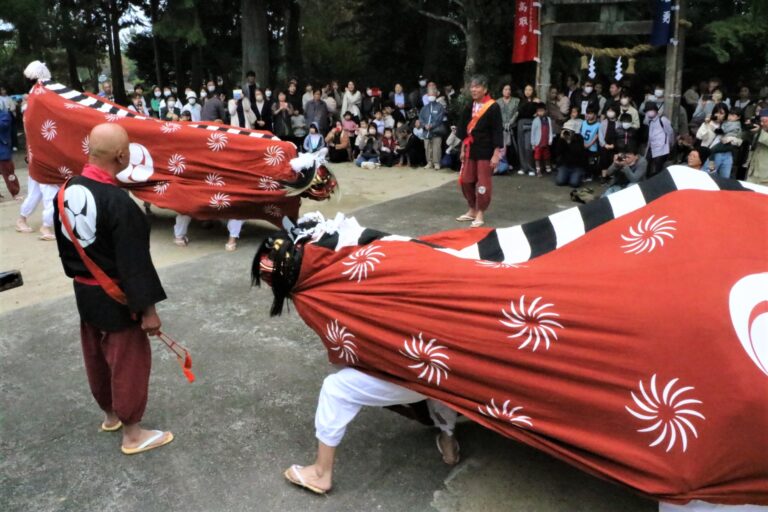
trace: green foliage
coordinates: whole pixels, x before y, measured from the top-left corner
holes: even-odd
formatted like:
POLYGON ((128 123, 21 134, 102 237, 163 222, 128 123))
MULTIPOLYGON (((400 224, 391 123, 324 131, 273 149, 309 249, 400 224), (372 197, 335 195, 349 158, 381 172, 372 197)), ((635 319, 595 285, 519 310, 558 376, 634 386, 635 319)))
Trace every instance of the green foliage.
POLYGON ((766 48, 765 39, 768 35, 768 28, 765 23, 765 19, 759 20, 755 15, 739 15, 709 23, 705 28, 710 37, 708 42, 703 46, 712 52, 719 62, 724 63, 729 61, 734 57, 748 55, 757 56, 754 51, 762 47, 764 57, 766 48))

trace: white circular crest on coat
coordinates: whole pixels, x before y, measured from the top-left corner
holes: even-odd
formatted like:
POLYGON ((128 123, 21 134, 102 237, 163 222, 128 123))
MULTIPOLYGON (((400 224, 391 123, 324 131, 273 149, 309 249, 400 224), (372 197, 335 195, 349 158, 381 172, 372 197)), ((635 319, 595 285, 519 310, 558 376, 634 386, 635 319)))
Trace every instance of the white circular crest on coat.
POLYGON ((153 159, 150 153, 145 146, 137 143, 130 143, 129 147, 130 151, 129 165, 116 176, 119 181, 126 183, 143 183, 148 181, 154 173, 153 159))
POLYGON ((747 354, 759 369, 768 377, 768 272, 748 275, 740 279, 731 289, 729 299, 729 306, 732 323, 738 338, 747 354))
MULTIPOLYGON (((94 197, 89 189, 81 185, 71 185, 65 189, 64 201, 65 213, 75 236, 83 248, 92 244, 96 239, 96 229, 97 215, 96 202, 94 197)), ((62 229, 63 234, 68 240, 72 241, 66 229, 62 229)))

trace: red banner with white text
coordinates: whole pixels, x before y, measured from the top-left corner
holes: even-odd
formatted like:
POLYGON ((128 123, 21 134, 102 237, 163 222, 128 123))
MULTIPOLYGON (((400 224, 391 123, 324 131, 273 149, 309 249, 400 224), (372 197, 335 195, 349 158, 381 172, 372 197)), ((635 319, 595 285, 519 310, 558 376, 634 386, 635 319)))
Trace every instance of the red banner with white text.
POLYGON ((540 32, 539 13, 541 6, 541 2, 532 0, 516 0, 515 12, 515 25, 512 63, 520 63, 540 60, 538 56, 540 32))

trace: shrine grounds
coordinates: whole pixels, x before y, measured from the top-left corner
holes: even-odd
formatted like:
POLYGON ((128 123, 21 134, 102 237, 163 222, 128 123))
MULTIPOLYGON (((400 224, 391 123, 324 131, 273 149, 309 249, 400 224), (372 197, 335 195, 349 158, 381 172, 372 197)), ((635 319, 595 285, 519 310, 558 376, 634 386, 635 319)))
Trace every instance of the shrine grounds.
MULTIPOLYGON (((2 268, 22 268, 27 287, 0 294, 0 507, 1 511, 220 512, 251 511, 653 512, 658 506, 626 489, 585 474, 544 454, 464 420, 456 427, 462 448, 462 463, 451 469, 442 463, 435 447, 435 431, 386 410, 366 408, 350 427, 339 451, 334 490, 322 498, 288 484, 281 474, 291 463, 310 463, 315 447, 313 420, 318 392, 324 376, 333 370, 316 335, 291 311, 278 318, 269 318, 270 290, 250 288, 250 263, 260 238, 269 228, 249 223, 236 253, 224 253, 224 228, 193 229, 187 253, 171 244, 172 215, 161 211, 153 221, 152 252, 169 299, 158 306, 165 330, 191 349, 197 381, 188 385, 171 356, 155 341, 149 404, 143 422, 148 428, 172 429, 177 439, 169 446, 130 458, 119 453, 120 434, 99 433, 100 413, 89 393, 80 352, 77 315, 69 282, 63 278, 55 247, 12 232, 19 205, 7 199, 0 204, 2 268)), ((354 214, 363 225, 402 235, 420 235, 458 227, 453 218, 465 210, 454 172, 382 169, 369 171, 343 166, 338 169, 343 195, 341 202, 320 206, 328 216, 339 210, 354 214)), ((530 221, 573 205, 567 188, 556 188, 549 178, 494 177, 494 200, 486 219, 489 226, 502 227, 530 221)), ((318 205, 305 203, 305 212, 318 205)))

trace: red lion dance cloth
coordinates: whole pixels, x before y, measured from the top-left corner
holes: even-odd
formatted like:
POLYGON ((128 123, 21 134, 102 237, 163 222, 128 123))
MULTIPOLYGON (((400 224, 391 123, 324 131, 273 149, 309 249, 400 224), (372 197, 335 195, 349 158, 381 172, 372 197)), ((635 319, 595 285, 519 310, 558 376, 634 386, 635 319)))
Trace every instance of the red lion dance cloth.
POLYGON ((24 115, 30 176, 41 183, 61 184, 69 177, 80 172, 88 158, 90 130, 99 123, 109 122, 118 123, 127 130, 130 138, 130 164, 117 178, 137 197, 152 204, 200 219, 264 219, 280 227, 283 216, 297 218, 301 195, 315 199, 326 199, 335 187, 335 179, 325 167, 307 158, 297 158, 296 147, 267 132, 241 129, 214 123, 165 122, 140 115, 95 96, 84 94, 51 81, 40 81, 30 90, 29 105, 24 115))
POLYGON ((491 230, 464 230, 411 239, 362 228, 353 219, 313 220, 267 241, 256 257, 254 271, 271 282, 276 298, 273 313, 280 313, 282 299, 291 298, 300 316, 322 339, 332 363, 349 365, 435 398, 488 428, 543 451, 591 473, 660 500, 682 503, 693 499, 726 504, 768 504, 768 189, 742 182, 713 180, 704 172, 676 167, 649 181, 588 204, 522 226, 491 230))

